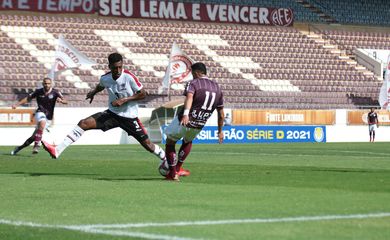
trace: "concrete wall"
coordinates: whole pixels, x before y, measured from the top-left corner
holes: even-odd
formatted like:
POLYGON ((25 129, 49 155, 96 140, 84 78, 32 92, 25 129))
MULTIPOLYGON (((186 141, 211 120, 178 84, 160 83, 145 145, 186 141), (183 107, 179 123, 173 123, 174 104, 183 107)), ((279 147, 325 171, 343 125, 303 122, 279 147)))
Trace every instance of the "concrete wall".
MULTIPOLYGON (((81 119, 89 116, 97 112, 104 111, 106 108, 65 108, 57 107, 55 114, 55 121, 49 132, 44 134, 44 139, 49 142, 56 144, 62 141, 65 136, 69 133, 78 122, 81 119)), ((367 126, 346 126, 347 116, 346 110, 336 110, 336 125, 326 127, 327 139, 328 142, 368 142, 369 138, 367 126)), ((128 138, 121 129, 118 128, 104 132, 97 130, 91 130, 86 132, 75 144, 109 144, 132 143, 137 143, 133 138, 128 138)), ((22 144, 32 133, 34 129, 33 127, 2 127, 0 130, 0 146, 14 146, 22 144)), ((380 126, 376 132, 376 141, 390 141, 390 127, 380 126)), ((153 109, 141 108, 139 114, 141 121, 149 118, 153 109)), ((217 125, 217 117, 215 113, 206 125, 217 125)), ((230 109, 226 109, 225 113, 231 112, 230 109)))

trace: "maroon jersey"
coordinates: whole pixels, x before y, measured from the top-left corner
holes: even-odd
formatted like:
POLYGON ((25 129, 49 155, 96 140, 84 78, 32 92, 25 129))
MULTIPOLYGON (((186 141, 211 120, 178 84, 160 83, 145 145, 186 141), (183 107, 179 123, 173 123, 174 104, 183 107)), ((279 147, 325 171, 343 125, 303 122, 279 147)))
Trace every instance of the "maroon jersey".
POLYGON ((56 89, 52 89, 49 93, 45 93, 44 88, 41 88, 37 89, 33 92, 29 94, 28 98, 31 99, 36 98, 37 103, 38 107, 36 111, 39 112, 43 112, 48 120, 52 120, 55 106, 57 98, 63 98, 63 96, 60 91, 56 89))
MULTIPOLYGON (((187 96, 187 93, 193 93, 193 100, 191 108, 189 114, 189 122, 187 127, 202 129, 207 121, 211 116, 214 110, 217 108, 223 107, 223 95, 219 86, 216 82, 212 81, 206 77, 200 78, 194 79, 187 83, 187 85, 183 95, 187 96)), ((184 108, 178 115, 179 120, 181 120, 184 110, 184 108)))
POLYGON ((369 112, 368 115, 368 124, 377 124, 378 118, 377 113, 375 112, 369 112))

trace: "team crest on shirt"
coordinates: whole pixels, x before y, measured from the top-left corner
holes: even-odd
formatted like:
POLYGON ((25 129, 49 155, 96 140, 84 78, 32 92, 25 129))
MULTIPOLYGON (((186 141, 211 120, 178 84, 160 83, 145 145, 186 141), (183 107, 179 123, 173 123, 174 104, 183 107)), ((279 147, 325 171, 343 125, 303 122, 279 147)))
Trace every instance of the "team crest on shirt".
POLYGON ((53 99, 54 98, 53 94, 49 94, 48 97, 49 99, 53 99))
POLYGON ((120 91, 125 90, 126 90, 126 85, 127 84, 124 83, 120 84, 119 88, 120 86, 120 91))

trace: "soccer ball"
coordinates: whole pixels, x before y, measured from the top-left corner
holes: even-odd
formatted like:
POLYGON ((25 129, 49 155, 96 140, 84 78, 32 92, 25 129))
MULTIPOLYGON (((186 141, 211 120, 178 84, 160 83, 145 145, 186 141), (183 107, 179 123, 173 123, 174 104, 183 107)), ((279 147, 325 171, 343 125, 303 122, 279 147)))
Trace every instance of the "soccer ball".
POLYGON ((166 176, 169 174, 169 166, 167 160, 162 160, 160 163, 159 167, 158 168, 159 173, 163 176, 165 177, 166 176))

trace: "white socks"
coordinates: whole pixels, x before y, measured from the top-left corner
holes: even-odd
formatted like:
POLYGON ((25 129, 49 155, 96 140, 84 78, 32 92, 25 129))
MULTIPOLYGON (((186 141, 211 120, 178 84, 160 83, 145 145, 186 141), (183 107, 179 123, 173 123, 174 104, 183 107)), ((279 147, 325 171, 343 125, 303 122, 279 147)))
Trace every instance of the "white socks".
POLYGON ((76 126, 64 139, 56 148, 58 156, 70 145, 75 142, 83 135, 84 132, 85 131, 78 126, 76 126))
POLYGON ((153 153, 162 160, 165 160, 166 159, 166 155, 165 152, 159 145, 155 144, 154 146, 155 146, 154 152, 153 153))

